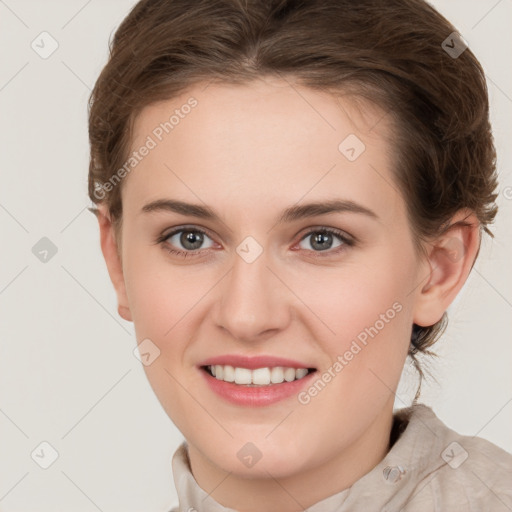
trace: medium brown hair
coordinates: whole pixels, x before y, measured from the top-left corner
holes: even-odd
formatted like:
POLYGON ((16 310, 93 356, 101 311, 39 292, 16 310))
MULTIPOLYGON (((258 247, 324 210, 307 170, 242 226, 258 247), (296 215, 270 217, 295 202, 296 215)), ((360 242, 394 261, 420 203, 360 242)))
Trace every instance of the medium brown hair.
MULTIPOLYGON (((95 85, 89 100, 89 131, 91 154, 89 173, 89 195, 94 204, 105 203, 118 232, 122 218, 121 185, 112 187, 99 198, 97 193, 126 162, 131 142, 134 120, 143 108, 155 102, 173 98, 195 83, 215 81, 230 84, 243 84, 265 75, 292 78, 302 85, 318 90, 355 95, 379 105, 393 120, 397 153, 394 171, 396 182, 407 204, 409 219, 416 243, 443 233, 453 215, 463 207, 475 212, 483 230, 492 236, 487 226, 492 223, 496 214, 496 158, 489 120, 488 97, 484 71, 469 48, 456 57, 441 45, 456 29, 424 0, 228 0, 143 0, 138 2, 118 28, 110 45, 110 56, 95 85)), ((421 378, 422 372, 415 357, 418 352, 432 354, 428 349, 446 327, 446 313, 439 322, 429 327, 412 326, 410 354, 421 378)))

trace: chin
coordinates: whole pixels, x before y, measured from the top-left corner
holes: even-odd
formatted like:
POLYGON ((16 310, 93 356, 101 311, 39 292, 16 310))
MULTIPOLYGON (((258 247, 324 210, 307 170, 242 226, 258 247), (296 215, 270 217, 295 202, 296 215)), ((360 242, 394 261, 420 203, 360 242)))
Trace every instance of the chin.
POLYGON ((194 443, 197 449, 216 466, 227 472, 246 478, 263 478, 268 479, 270 475, 276 478, 284 478, 292 475, 302 470, 311 460, 304 448, 307 443, 289 443, 291 435, 278 436, 274 439, 264 439, 268 432, 267 428, 264 434, 260 432, 253 437, 254 441, 250 441, 251 437, 238 437, 222 442, 210 439, 203 439, 198 443, 194 443))

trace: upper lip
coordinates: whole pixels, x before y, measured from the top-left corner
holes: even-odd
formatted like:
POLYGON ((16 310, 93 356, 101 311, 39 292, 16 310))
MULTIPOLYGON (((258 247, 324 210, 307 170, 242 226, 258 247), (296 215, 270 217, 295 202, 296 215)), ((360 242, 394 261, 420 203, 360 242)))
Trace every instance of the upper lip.
POLYGON ((243 368, 252 369, 271 367, 307 368, 313 368, 312 366, 295 360, 273 356, 259 355, 261 356, 247 356, 231 354, 226 355, 222 355, 209 358, 199 364, 199 366, 226 365, 243 368))

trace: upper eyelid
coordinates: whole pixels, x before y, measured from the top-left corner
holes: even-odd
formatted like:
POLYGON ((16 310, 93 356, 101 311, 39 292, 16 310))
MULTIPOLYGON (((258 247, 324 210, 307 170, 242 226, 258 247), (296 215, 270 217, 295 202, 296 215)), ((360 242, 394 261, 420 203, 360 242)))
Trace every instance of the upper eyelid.
POLYGON ((191 225, 189 226, 180 226, 173 228, 169 229, 169 231, 165 230, 160 237, 160 239, 166 239, 174 235, 183 231, 195 231, 200 232, 205 234, 209 237, 213 239, 213 238, 208 229, 200 226, 191 225))

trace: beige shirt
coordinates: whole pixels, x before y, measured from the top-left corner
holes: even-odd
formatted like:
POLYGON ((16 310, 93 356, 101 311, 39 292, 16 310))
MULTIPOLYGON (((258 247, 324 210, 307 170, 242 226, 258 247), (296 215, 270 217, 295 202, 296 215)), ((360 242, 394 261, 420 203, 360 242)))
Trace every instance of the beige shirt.
MULTIPOLYGON (((368 473, 355 482, 352 486, 309 507, 307 512, 450 512, 454 511, 489 512, 512 512, 512 455, 482 438, 459 435, 440 421, 429 406, 418 404, 413 406, 395 411, 392 437, 398 437, 384 459, 368 473)), ((179 499, 179 508, 174 508, 170 512, 235 512, 215 501, 198 485, 191 473, 186 443, 182 443, 174 455, 172 463, 174 479, 179 499)))

